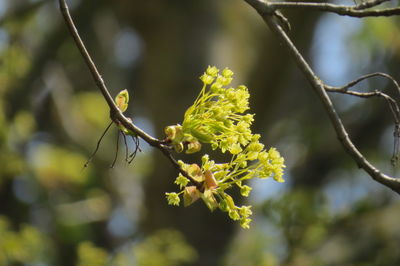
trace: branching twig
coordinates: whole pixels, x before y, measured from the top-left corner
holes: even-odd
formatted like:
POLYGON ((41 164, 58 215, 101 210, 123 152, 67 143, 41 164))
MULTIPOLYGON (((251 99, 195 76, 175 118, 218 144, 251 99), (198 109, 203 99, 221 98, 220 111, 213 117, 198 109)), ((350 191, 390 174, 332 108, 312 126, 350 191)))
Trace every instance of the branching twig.
POLYGON ((385 99, 387 102, 391 111, 396 125, 399 125, 400 110, 398 105, 396 101, 393 98, 386 94, 378 90, 377 90, 370 92, 362 92, 347 90, 338 89, 330 87, 326 87, 326 90, 330 92, 345 94, 363 98, 377 97, 381 97, 385 99))
POLYGON ((400 95, 400 88, 396 80, 392 77, 385 73, 377 72, 362 76, 356 79, 341 87, 334 87, 325 85, 325 89, 329 92, 345 94, 349 95, 363 98, 378 97, 384 98, 387 102, 392 113, 394 120, 395 125, 394 134, 394 140, 393 155, 391 161, 393 166, 397 165, 398 160, 400 131, 400 109, 398 104, 393 98, 379 90, 368 92, 361 92, 349 90, 350 88, 354 86, 358 83, 364 80, 372 77, 379 76, 387 78, 395 85, 396 91, 400 95))
POLYGON ((339 5, 328 3, 301 2, 266 2, 264 8, 269 11, 273 10, 282 9, 302 9, 322 11, 335 13, 339 15, 346 16, 361 18, 364 17, 372 17, 387 16, 400 15, 400 7, 388 8, 376 10, 366 10, 366 9, 377 5, 385 1, 381 0, 368 2, 353 6, 339 5))
MULTIPOLYGON (((338 89, 346 90, 347 89, 354 86, 360 82, 366 79, 373 77, 380 76, 389 79, 393 84, 396 88, 399 95, 400 97, 400 87, 398 83, 393 77, 388 74, 380 72, 374 72, 376 73, 372 73, 364 75, 358 78, 339 88, 340 87, 336 87, 338 89)), ((334 87, 328 86, 326 85, 327 88, 334 88, 334 87)))
POLYGON ((244 0, 250 5, 260 14, 266 23, 282 44, 289 53, 310 84, 321 100, 327 112, 339 139, 345 149, 352 157, 360 168, 364 169, 374 180, 390 188, 394 191, 400 194, 400 179, 389 176, 383 173, 372 165, 358 150, 351 141, 346 130, 329 97, 325 89, 325 85, 314 72, 288 36, 279 24, 273 19, 274 15, 271 11, 270 3, 266 3, 260 0, 244 0))
POLYGON ((400 109, 398 104, 393 98, 386 94, 378 90, 370 92, 361 92, 349 90, 349 89, 357 84, 362 81, 369 78, 379 76, 384 77, 390 80, 394 84, 396 91, 400 97, 400 87, 396 80, 388 74, 379 72, 368 74, 360 77, 356 79, 341 87, 336 87, 324 85, 326 90, 330 92, 346 94, 359 97, 366 98, 374 97, 376 96, 384 98, 388 103, 393 115, 396 126, 400 126, 400 109))
POLYGON ((129 158, 128 163, 128 164, 132 163, 132 162, 136 156, 136 155, 138 151, 141 152, 141 150, 139 146, 140 144, 139 140, 137 136, 134 136, 130 135, 131 138, 135 146, 134 150, 133 150, 132 154, 129 155, 130 160, 129 158))
POLYGON ((189 174, 182 170, 177 161, 172 156, 167 147, 159 140, 149 135, 135 125, 126 117, 122 113, 116 105, 113 100, 106 85, 89 54, 78 32, 70 15, 68 7, 65 0, 59 0, 60 9, 65 21, 77 47, 78 48, 88 67, 97 86, 102 93, 110 109, 110 117, 113 122, 117 124, 122 124, 127 129, 135 133, 150 145, 161 150, 164 155, 169 158, 169 159, 180 172, 192 182, 199 190, 202 188, 203 184, 192 178, 189 174))

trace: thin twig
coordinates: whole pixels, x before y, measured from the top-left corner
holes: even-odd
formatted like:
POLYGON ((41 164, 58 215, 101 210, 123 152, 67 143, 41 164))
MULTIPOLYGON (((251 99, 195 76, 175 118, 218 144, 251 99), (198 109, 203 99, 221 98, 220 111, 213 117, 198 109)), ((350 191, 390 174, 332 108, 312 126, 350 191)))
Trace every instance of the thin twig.
POLYGON ((114 122, 111 122, 104 131, 98 141, 96 147, 94 151, 90 156, 89 158, 84 165, 84 168, 86 168, 97 152, 100 146, 100 144, 102 140, 106 133, 109 129, 113 123, 114 122))
POLYGON ((125 160, 126 162, 130 161, 128 159, 129 154, 127 141, 126 136, 122 131, 122 134, 125 147, 125 160))
POLYGON ((370 92, 361 92, 349 90, 349 88, 353 87, 360 82, 369 78, 380 76, 388 79, 392 82, 396 89, 396 92, 400 95, 400 87, 397 81, 393 77, 388 74, 379 72, 371 73, 370 74, 364 75, 352 81, 341 87, 336 87, 324 85, 326 90, 330 92, 346 94, 359 97, 366 98, 378 96, 384 98, 388 103, 393 115, 395 124, 400 126, 400 109, 398 104, 393 98, 386 94, 378 90, 370 92))
POLYGON ((365 17, 372 17, 387 16, 400 15, 400 7, 388 8, 376 10, 366 10, 368 5, 359 5, 353 6, 339 5, 328 3, 301 2, 269 2, 269 1, 265 3, 265 9, 269 11, 271 10, 284 9, 301 9, 314 10, 326 12, 331 12, 340 15, 360 18, 365 17))
POLYGON ((119 147, 119 138, 120 134, 124 134, 119 130, 118 129, 117 135, 116 146, 116 150, 114 159, 111 165, 110 164, 110 168, 114 168, 116 162, 118 157, 119 147))
POLYGON ((400 87, 397 81, 390 75, 385 73, 379 72, 375 72, 373 73, 367 74, 360 77, 352 81, 341 87, 334 87, 326 85, 324 86, 327 88, 334 90, 334 89, 339 90, 345 90, 356 85, 357 84, 362 81, 369 78, 379 76, 389 79, 393 84, 397 90, 397 92, 399 95, 400 97, 400 87))
POLYGON ((349 95, 363 98, 378 97, 384 98, 388 104, 390 109, 393 116, 395 125, 393 134, 394 138, 393 153, 391 160, 392 165, 395 166, 398 161, 399 149, 400 141, 399 143, 400 135, 400 109, 398 104, 393 98, 386 94, 381 91, 377 90, 369 92, 361 92, 349 90, 349 88, 353 87, 358 83, 366 79, 374 77, 379 76, 387 78, 395 85, 396 91, 400 97, 400 89, 398 84, 396 80, 392 77, 385 73, 377 72, 362 76, 356 79, 341 87, 334 87, 325 85, 325 89, 329 92, 345 94, 349 95))
POLYGON ((332 124, 341 143, 348 153, 352 157, 359 167, 363 169, 376 181, 390 188, 394 191, 400 194, 400 180, 396 178, 386 175, 372 165, 358 150, 349 138, 348 134, 329 97, 325 89, 325 85, 321 80, 314 72, 283 29, 279 24, 277 24, 273 18, 274 14, 265 11, 269 10, 267 6, 268 4, 260 0, 244 0, 250 5, 260 14, 266 23, 279 40, 283 46, 289 53, 310 84, 321 100, 328 114, 332 124))
POLYGON ((135 136, 131 135, 132 141, 134 142, 135 148, 131 155, 128 156, 131 158, 128 162, 129 165, 134 159, 136 157, 137 151, 140 151, 141 153, 141 150, 139 146, 139 140, 137 136, 135 136))
POLYGON ((118 111, 117 107, 114 103, 114 101, 109 92, 101 76, 98 71, 96 66, 90 56, 82 40, 81 39, 70 15, 68 7, 65 0, 59 0, 61 12, 64 18, 72 36, 74 38, 75 42, 85 61, 91 72, 95 82, 98 87, 102 93, 110 108, 114 111, 118 111))
POLYGON ((400 109, 398 104, 393 98, 386 94, 378 90, 370 92, 362 92, 354 91, 342 88, 337 88, 326 86, 325 88, 328 92, 339 93, 359 97, 363 98, 378 97, 384 98, 388 104, 392 114, 394 121, 395 125, 393 134, 394 138, 393 154, 391 160, 392 165, 394 166, 397 164, 398 160, 399 149, 400 141, 399 143, 400 134, 399 129, 400 131, 400 109))

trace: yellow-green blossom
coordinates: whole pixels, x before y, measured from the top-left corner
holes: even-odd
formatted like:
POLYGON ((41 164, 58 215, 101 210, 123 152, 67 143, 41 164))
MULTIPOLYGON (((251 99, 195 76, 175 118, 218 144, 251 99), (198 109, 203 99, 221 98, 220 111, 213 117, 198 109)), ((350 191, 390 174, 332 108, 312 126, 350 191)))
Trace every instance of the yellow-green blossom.
POLYGON ((167 141, 171 142, 177 151, 181 151, 181 143, 186 144, 186 153, 191 153, 199 151, 201 147, 200 143, 210 143, 213 149, 219 149, 223 152, 229 151, 232 154, 238 154, 250 142, 252 135, 250 126, 254 119, 252 114, 244 114, 249 108, 249 93, 247 87, 243 85, 234 88, 229 86, 232 80, 233 73, 230 69, 226 68, 221 72, 215 67, 209 66, 206 71, 200 78, 203 83, 203 87, 194 104, 186 111, 182 125, 170 126, 166 128, 167 141))
POLYGON ((254 115, 245 113, 249 108, 249 93, 247 87, 242 85, 235 88, 229 86, 232 80, 233 73, 230 69, 226 68, 220 72, 216 67, 209 66, 206 71, 200 78, 203 83, 202 90, 192 106, 185 113, 182 125, 169 126, 165 129, 166 137, 165 143, 170 145, 178 152, 194 153, 200 151, 202 143, 211 145, 212 149, 219 150, 223 153, 228 152, 232 155, 228 163, 217 163, 206 154, 202 156, 201 165, 195 164, 187 164, 178 160, 179 167, 189 175, 191 180, 197 182, 196 186, 187 178, 180 174, 174 182, 182 189, 179 193, 166 193, 169 204, 179 205, 180 200, 179 195, 183 194, 185 207, 201 198, 210 210, 217 208, 228 214, 231 219, 240 221, 240 225, 244 228, 248 228, 251 221, 249 217, 252 213, 251 206, 236 206, 234 199, 225 191, 234 186, 238 187, 242 196, 248 197, 252 189, 249 185, 243 184, 248 180, 254 178, 267 178, 272 177, 279 182, 284 182, 283 178, 284 160, 275 148, 265 149, 265 145, 259 142, 261 135, 251 132, 251 125, 254 120, 254 115))
POLYGON ((178 186, 182 189, 189 183, 189 179, 185 177, 181 174, 179 174, 174 183, 178 185, 180 185, 178 186))
POLYGON ((249 196, 250 192, 253 189, 250 186, 244 185, 240 188, 240 192, 242 196, 247 197, 249 196))
POLYGON ((168 204, 173 205, 174 205, 178 206, 180 202, 180 199, 178 194, 173 192, 171 193, 165 193, 166 195, 167 201, 168 199, 168 204))

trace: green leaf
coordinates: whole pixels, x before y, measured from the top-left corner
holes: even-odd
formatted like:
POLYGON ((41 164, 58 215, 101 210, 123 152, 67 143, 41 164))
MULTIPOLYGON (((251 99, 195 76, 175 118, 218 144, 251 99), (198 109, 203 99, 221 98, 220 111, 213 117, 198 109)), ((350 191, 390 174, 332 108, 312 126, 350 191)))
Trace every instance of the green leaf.
POLYGON ((201 193, 201 197, 208 208, 212 211, 214 211, 218 206, 218 204, 216 200, 213 195, 212 191, 207 189, 206 189, 202 195, 201 193))
POLYGON ((186 207, 190 205, 196 201, 200 198, 201 194, 197 189, 195 186, 189 186, 184 189, 183 200, 184 198, 184 206, 186 207))
POLYGON ((115 98, 115 102, 117 106, 121 111, 122 112, 126 111, 126 110, 128 106, 129 98, 129 94, 127 90, 126 89, 121 91, 120 91, 116 97, 115 98))

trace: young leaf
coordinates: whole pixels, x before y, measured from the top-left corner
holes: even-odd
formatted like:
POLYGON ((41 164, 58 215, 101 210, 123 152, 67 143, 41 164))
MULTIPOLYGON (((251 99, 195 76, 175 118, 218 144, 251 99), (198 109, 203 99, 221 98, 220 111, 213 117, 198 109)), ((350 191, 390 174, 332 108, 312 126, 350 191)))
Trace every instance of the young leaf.
POLYGON ((129 98, 129 94, 127 90, 126 89, 121 91, 120 91, 116 97, 115 98, 115 102, 117 106, 121 111, 122 112, 126 111, 126 110, 128 106, 129 98))
POLYGON ((195 186, 189 186, 184 189, 183 200, 184 198, 184 205, 185 207, 190 205, 194 202, 198 200, 200 198, 201 194, 197 189, 195 186))
POLYGON ((206 189, 201 195, 201 197, 208 208, 212 211, 214 211, 218 206, 218 204, 211 190, 206 189))

